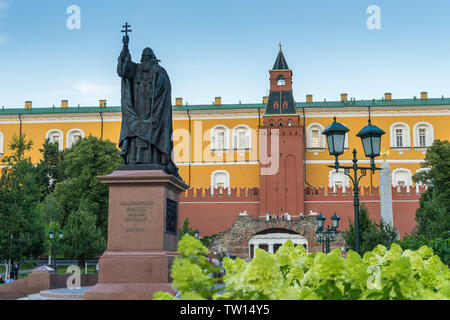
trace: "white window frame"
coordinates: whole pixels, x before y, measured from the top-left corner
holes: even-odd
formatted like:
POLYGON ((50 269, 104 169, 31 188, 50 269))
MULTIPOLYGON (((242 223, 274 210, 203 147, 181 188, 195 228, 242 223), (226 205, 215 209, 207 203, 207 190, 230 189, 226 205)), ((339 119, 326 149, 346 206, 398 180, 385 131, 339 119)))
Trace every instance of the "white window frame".
POLYGON ((410 128, 408 124, 401 122, 397 122, 393 124, 392 124, 390 128, 390 147, 393 148, 410 148, 411 146, 410 132, 410 128), (402 146, 398 146, 397 143, 396 129, 402 129, 402 146))
POLYGON ((211 151, 220 152, 224 150, 228 150, 229 148, 229 129, 227 126, 223 125, 217 125, 211 129, 210 138, 210 149, 211 151), (218 149, 218 138, 217 133, 220 129, 220 131, 224 130, 224 148, 222 149, 218 149))
POLYGON ((217 183, 217 176, 220 174, 224 174, 225 176, 224 189, 227 188, 228 188, 228 194, 230 194, 230 174, 225 170, 215 170, 211 175, 211 194, 214 195, 214 189, 216 189, 217 183))
POLYGON ((407 188, 407 192, 409 192, 410 188, 412 185, 412 173, 409 169, 403 168, 396 168, 398 169, 394 169, 392 173, 392 186, 395 187, 399 187, 398 182, 403 180, 399 180, 399 175, 402 173, 406 173, 407 175, 406 182, 405 180, 405 185, 407 188))
POLYGON ((242 124, 233 128, 233 138, 232 143, 234 151, 235 150, 251 150, 252 148, 252 131, 251 129, 248 125, 242 124), (238 144, 239 138, 238 132, 242 129, 246 130, 245 131, 245 137, 247 140, 247 145, 242 148, 238 148, 239 142, 238 144))
POLYGON ((350 187, 349 181, 349 177, 345 174, 343 170, 341 168, 337 173, 335 169, 329 171, 329 188, 333 188, 333 192, 336 193, 336 181, 342 181, 342 192, 346 194, 346 189, 350 187), (343 177, 342 178, 342 179, 339 178, 343 177))
POLYGON ((64 147, 64 135, 62 131, 58 129, 52 129, 48 131, 47 131, 46 135, 46 139, 49 139, 52 134, 55 133, 59 134, 59 138, 58 147, 59 151, 62 151, 64 147))
POLYGON ((66 137, 66 147, 67 149, 71 148, 73 143, 72 138, 73 134, 78 131, 79 132, 81 133, 81 138, 82 140, 85 136, 85 134, 83 130, 76 128, 75 128, 68 131, 66 137))
POLYGON ((414 125, 413 130, 413 134, 414 148, 426 148, 431 146, 434 140, 434 129, 432 125, 430 123, 426 122, 419 122, 414 125), (425 130, 426 137, 425 146, 420 146, 420 134, 419 136, 420 129, 425 129, 426 131, 425 130))
POLYGON ((322 133, 324 129, 324 127, 319 123, 313 123, 308 125, 306 131, 307 149, 314 149, 311 151, 314 151, 318 149, 325 149, 324 151, 326 151, 326 142, 325 137, 322 133), (313 147, 312 144, 312 131, 314 130, 318 130, 319 132, 319 147, 313 147))

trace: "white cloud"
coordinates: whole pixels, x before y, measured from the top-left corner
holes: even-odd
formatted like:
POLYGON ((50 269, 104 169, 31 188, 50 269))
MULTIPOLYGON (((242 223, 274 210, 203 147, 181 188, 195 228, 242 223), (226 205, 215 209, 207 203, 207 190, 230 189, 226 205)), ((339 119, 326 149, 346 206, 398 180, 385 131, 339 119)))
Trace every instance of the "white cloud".
POLYGON ((0 45, 2 45, 6 44, 7 40, 8 40, 8 36, 0 34, 0 45))
POLYGON ((9 6, 8 2, 5 0, 0 0, 0 10, 4 10, 8 8, 9 6))
POLYGON ((111 94, 118 89, 117 86, 109 85, 97 84, 82 80, 71 84, 81 95, 86 96, 97 96, 95 97, 105 96, 111 94))

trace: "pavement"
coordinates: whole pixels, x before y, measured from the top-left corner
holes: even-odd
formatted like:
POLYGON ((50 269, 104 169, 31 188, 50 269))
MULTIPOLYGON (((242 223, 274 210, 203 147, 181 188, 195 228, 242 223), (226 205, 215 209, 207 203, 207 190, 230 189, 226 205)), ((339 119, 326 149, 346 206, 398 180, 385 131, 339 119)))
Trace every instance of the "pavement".
POLYGON ((19 298, 18 300, 84 300, 84 293, 92 287, 90 286, 88 287, 82 287, 78 289, 72 289, 64 288, 49 290, 42 291, 37 294, 33 294, 23 298, 19 298))

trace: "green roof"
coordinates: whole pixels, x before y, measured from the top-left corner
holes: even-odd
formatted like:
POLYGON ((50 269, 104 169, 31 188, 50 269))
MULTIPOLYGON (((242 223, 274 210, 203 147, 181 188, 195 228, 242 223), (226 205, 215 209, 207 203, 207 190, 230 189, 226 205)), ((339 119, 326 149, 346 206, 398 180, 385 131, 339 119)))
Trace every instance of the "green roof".
MULTIPOLYGON (((324 101, 308 103, 306 102, 295 102, 297 108, 328 108, 351 107, 387 107, 430 106, 450 105, 450 98, 430 98, 426 100, 418 99, 367 100, 352 100, 343 102, 339 101, 324 101)), ((121 106, 109 106, 107 107, 89 107, 49 108, 34 108, 30 109, 18 108, 4 108, 0 109, 0 115, 31 114, 53 114, 76 113, 94 113, 121 112, 121 106)), ((260 103, 255 103, 251 104, 230 104, 214 105, 210 104, 206 105, 191 105, 173 106, 173 111, 202 110, 217 110, 252 109, 265 108, 267 105, 260 103)))

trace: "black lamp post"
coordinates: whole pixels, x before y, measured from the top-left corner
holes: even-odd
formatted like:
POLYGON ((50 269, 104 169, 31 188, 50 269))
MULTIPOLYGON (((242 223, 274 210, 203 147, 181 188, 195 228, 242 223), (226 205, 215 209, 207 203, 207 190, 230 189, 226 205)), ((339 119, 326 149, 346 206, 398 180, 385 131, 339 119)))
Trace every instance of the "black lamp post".
POLYGON ((338 157, 343 154, 344 149, 345 135, 349 130, 342 124, 336 122, 336 117, 334 117, 334 122, 330 125, 322 132, 327 138, 328 147, 330 155, 335 156, 335 165, 327 167, 336 169, 336 173, 340 169, 344 169, 344 174, 350 178, 353 184, 354 197, 355 231, 355 236, 356 240, 355 246, 356 250, 360 255, 359 218, 359 180, 366 175, 366 170, 371 170, 374 174, 376 170, 381 170, 381 168, 376 168, 374 158, 380 155, 381 137, 385 132, 379 128, 371 124, 371 120, 369 115, 368 125, 361 130, 357 135, 361 139, 366 157, 370 158, 370 167, 361 167, 357 165, 356 149, 353 149, 353 166, 341 166, 338 161, 338 157), (358 170, 362 171, 358 178, 358 170), (353 177, 350 173, 350 170, 353 170, 353 177))
POLYGON ((332 221, 332 228, 328 225, 326 229, 324 229, 324 223, 326 219, 321 213, 317 218, 318 225, 318 229, 316 231, 316 237, 318 242, 323 244, 322 245, 322 252, 327 253, 331 252, 330 251, 330 242, 334 242, 335 240, 335 235, 337 230, 339 226, 339 222, 340 218, 336 213, 331 217, 332 221))
MULTIPOLYGON (((56 266, 57 268, 56 262, 56 258, 57 242, 57 238, 55 238, 55 232, 52 230, 50 230, 49 235, 51 243, 53 248, 53 252, 54 262, 53 266, 56 273, 56 266)), ((59 232, 59 238, 62 239, 63 239, 63 232, 61 229, 59 232)))

